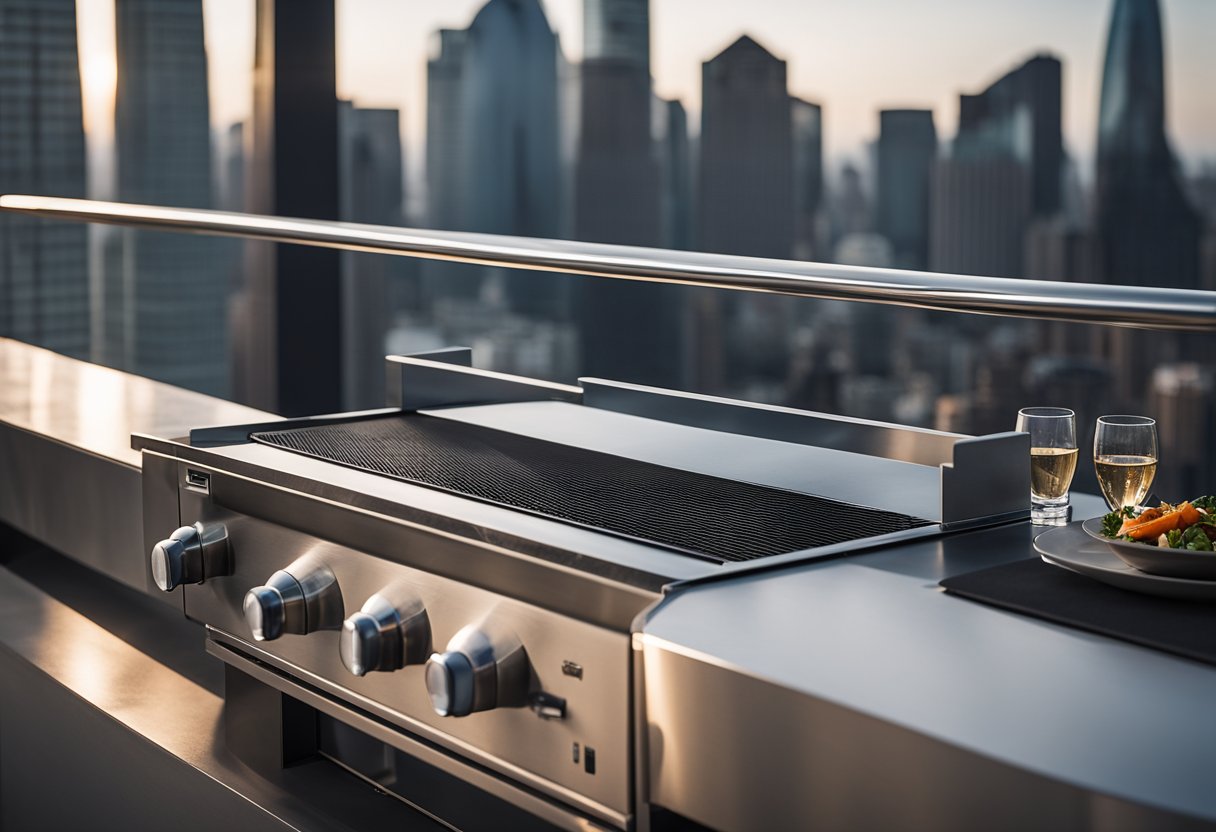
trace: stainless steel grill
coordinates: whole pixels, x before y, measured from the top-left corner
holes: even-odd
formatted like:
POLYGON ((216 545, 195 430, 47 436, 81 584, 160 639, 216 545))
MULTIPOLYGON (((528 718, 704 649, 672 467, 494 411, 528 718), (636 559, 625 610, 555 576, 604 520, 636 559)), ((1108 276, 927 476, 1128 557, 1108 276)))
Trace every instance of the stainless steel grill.
MULTIPOLYGON (((872 549, 880 545, 1026 517, 1028 439, 1023 433, 970 437, 592 380, 571 387, 474 369, 467 349, 391 358, 400 376, 400 406, 386 411, 194 430, 187 441, 139 436, 149 535, 149 581, 161 590, 181 592, 184 613, 208 625, 209 651, 227 663, 230 689, 277 690, 357 732, 563 829, 634 829, 637 763, 634 635, 648 611, 682 585, 872 549)), ((238 731, 229 733, 229 747, 245 760, 259 760, 264 746, 238 731)), ((237 720, 278 720, 248 704, 237 720)), ((341 750, 333 759, 367 777, 357 759, 341 750)))
POLYGON ((421 414, 409 414, 349 423, 253 433, 253 440, 313 457, 652 544, 717 562, 742 561, 841 543, 931 525, 929 520, 801 493, 714 477, 421 414))

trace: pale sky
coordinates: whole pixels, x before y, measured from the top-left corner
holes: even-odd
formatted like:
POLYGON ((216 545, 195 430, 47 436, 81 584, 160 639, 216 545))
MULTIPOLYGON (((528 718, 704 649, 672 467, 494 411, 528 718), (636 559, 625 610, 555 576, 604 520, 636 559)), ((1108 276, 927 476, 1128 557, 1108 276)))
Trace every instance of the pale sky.
MULTIPOLYGON (((957 120, 957 93, 977 91, 1034 53, 1049 50, 1064 59, 1065 138, 1071 151, 1087 164, 1095 137, 1102 59, 1112 0, 680 0, 652 0, 652 50, 656 92, 681 99, 694 117, 699 110, 701 65, 745 31, 789 63, 789 92, 824 105, 826 152, 830 159, 857 152, 877 133, 878 109, 895 106, 933 107, 940 137, 951 138, 957 120)), ((401 108, 412 169, 417 169, 425 126, 425 63, 434 29, 466 26, 485 0, 338 0, 338 93, 362 105, 401 108)), ((1176 148, 1189 165, 1216 158, 1216 0, 1161 0, 1166 39, 1169 129, 1176 148)), ((203 0, 210 67, 213 123, 222 129, 250 112, 254 0, 203 0)), ((108 144, 113 132, 113 0, 77 0, 86 103, 86 127, 95 143, 108 144)), ((581 0, 541 0, 569 59, 581 54, 581 0)))

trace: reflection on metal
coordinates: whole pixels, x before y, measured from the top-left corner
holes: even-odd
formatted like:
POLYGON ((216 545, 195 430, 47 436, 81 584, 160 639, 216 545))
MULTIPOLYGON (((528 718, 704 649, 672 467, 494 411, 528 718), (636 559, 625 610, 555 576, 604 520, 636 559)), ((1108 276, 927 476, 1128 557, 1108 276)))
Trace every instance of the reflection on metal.
POLYGON ((649 419, 730 433, 821 447, 924 465, 935 466, 952 462, 955 443, 969 437, 941 431, 772 405, 600 379, 579 378, 584 404, 591 407, 649 419))
MULTIPOLYGON (((356 709, 334 699, 324 687, 303 684, 278 669, 277 662, 265 660, 266 656, 248 655, 241 650, 249 647, 232 641, 212 630, 206 645, 207 652, 264 684, 281 691, 326 715, 354 728, 363 734, 407 754, 440 771, 457 777, 470 787, 474 787, 523 809, 542 821, 572 832, 603 830, 607 828, 532 790, 516 785, 481 768, 466 763, 431 744, 414 739, 411 735, 393 729, 367 711, 356 709)), ((627 825, 628 815, 601 810, 604 819, 619 829, 627 825)), ((561 795, 574 805, 586 802, 573 792, 565 792, 561 795)))
POLYGON ((71 358, 13 340, 0 338, 0 520, 62 553, 134 588, 156 592, 146 555, 152 544, 177 527, 176 470, 144 472, 148 477, 169 476, 172 490, 162 506, 162 523, 145 549, 141 515, 150 508, 142 503, 141 454, 130 446, 130 434, 144 431, 160 436, 180 436, 195 426, 275 420, 276 416, 190 391, 71 358))
POLYGON ((581 401, 582 391, 579 387, 474 368, 464 363, 457 363, 425 354, 405 356, 387 356, 388 363, 399 365, 401 384, 400 410, 415 411, 429 408, 533 401, 565 401, 576 403, 581 401))
POLYGON ((709 254, 518 237, 401 228, 213 211, 10 194, 0 196, 0 209, 50 217, 174 231, 216 234, 298 244, 522 269, 779 294, 835 300, 871 302, 937 310, 1171 330, 1216 331, 1216 293, 1134 286, 1117 286, 954 275, 709 254))

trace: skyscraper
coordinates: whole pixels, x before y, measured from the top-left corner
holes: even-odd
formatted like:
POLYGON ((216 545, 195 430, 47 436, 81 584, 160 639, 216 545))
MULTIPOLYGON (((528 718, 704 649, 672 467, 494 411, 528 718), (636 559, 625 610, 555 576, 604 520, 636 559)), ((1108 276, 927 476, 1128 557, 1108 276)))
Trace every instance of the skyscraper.
POLYGON ((584 0, 584 59, 616 59, 635 66, 641 66, 649 73, 650 53, 649 22, 649 0, 584 0))
MULTIPOLYGON (((341 177, 341 220, 380 225, 401 225, 403 221, 403 165, 399 112, 394 109, 357 108, 345 101, 340 104, 339 123, 341 177)), ((342 264, 344 325, 343 374, 343 407, 357 410, 385 406, 385 340, 390 322, 389 283, 396 277, 403 277, 404 258, 344 251, 342 264)))
MULTIPOLYGON (((461 138, 459 176, 460 209, 463 229, 479 232, 549 238, 559 236, 561 196, 557 80, 557 42, 538 0, 489 0, 468 27, 459 104, 461 138)), ((560 306, 552 277, 515 272, 507 277, 507 297, 513 309, 522 312, 553 315, 560 306)))
POLYGON ((218 206, 223 210, 243 212, 246 206, 246 168, 245 121, 232 123, 224 133, 221 152, 218 154, 220 193, 216 201, 218 206))
POLYGON ((703 251, 788 259, 792 252, 794 204, 791 114, 786 82, 786 64, 746 34, 703 65, 701 151, 699 183, 699 248, 703 251))
POLYGON ((1063 147, 1061 124, 1061 64, 1055 57, 1039 54, 998 80, 982 93, 960 96, 959 130, 948 159, 939 160, 934 173, 930 268, 939 271, 1007 277, 1038 276, 1026 272, 1024 259, 1027 232, 1033 217, 1045 222, 1061 210, 1063 147))
POLYGON ((931 231, 929 269, 939 272, 1013 278, 1026 276, 1024 256, 1027 230, 1032 216, 1032 189, 1026 168, 1013 158, 996 154, 975 156, 960 155, 936 161, 933 171, 931 206, 931 231))
MULTIPOLYGON (((699 247, 702 251, 787 259, 793 253, 794 229, 793 140, 786 63, 745 34, 703 66, 701 148, 698 203, 699 247)), ((718 292, 699 302, 695 311, 696 341, 702 345, 729 340, 737 349, 707 360, 708 371, 697 381, 701 389, 713 389, 728 379, 746 379, 751 383, 784 384, 788 356, 783 347, 790 305, 783 298, 759 296, 724 299, 718 292)))
POLYGON ((1004 156, 1015 159, 1024 166, 1031 181, 1032 209, 1037 217, 1050 217, 1060 210, 1064 156, 1061 122, 1062 100, 1062 66, 1060 60, 1052 55, 1039 54, 1005 75, 981 93, 960 95, 959 126, 953 156, 1004 156))
POLYGON ((880 116, 880 134, 878 142, 876 220, 877 230, 887 238, 892 248, 895 267, 921 270, 927 266, 929 245, 930 181, 937 150, 937 137, 931 110, 897 109, 881 111, 880 116))
POLYGON ((431 228, 457 231, 461 226, 459 173, 462 153, 461 100, 467 38, 466 30, 442 29, 433 36, 433 52, 427 63, 426 145, 427 222, 431 228))
POLYGON ((793 135, 793 165, 796 256, 800 259, 809 259, 813 256, 826 260, 826 254, 819 256, 815 253, 817 221, 823 193, 823 164, 822 159, 823 139, 821 106, 792 96, 790 100, 793 135))
MULTIPOLYGON (((575 188, 575 238, 587 241, 655 247, 663 242, 660 171, 652 134, 652 100, 650 71, 649 0, 584 0, 584 57, 580 71, 581 88, 580 121, 575 188)), ((683 328, 680 323, 679 292, 672 287, 583 278, 575 288, 584 370, 587 374, 668 387, 681 386, 683 328)))
MULTIPOLYGON (((0 192, 38 194, 65 197, 84 197, 86 189, 85 152, 74 0, 0 0, 0 171, 0 192)), ((53 223, 37 218, 6 215, 0 218, 0 336, 13 337, 78 357, 88 357, 90 341, 87 229, 79 224, 53 223)))
MULTIPOLYGON (((117 93, 115 106, 118 198, 126 202, 209 208, 213 201, 207 65, 201 0, 116 0, 117 93)), ((107 335, 108 353, 122 369, 221 397, 228 394, 227 311, 229 276, 219 267, 221 246, 214 239, 192 235, 123 230, 121 272, 107 275, 106 301, 120 303, 119 313, 107 312, 106 319, 117 324, 107 335)))
POLYGON ((656 138, 661 176, 660 210, 663 247, 681 250, 692 249, 693 224, 692 219, 692 155, 686 110, 680 100, 664 100, 656 97, 656 138))
POLYGON ((649 0, 584 0, 584 57, 581 69, 581 109, 576 181, 576 239, 598 242, 652 246, 661 243, 658 171, 652 143, 651 118, 651 85, 649 55, 649 0))
MULTIPOLYGON (((254 213, 337 220, 340 210, 338 123, 334 0, 259 0, 256 4, 252 138, 248 175, 249 208, 254 213)), ((250 241, 246 245, 245 285, 233 304, 234 388, 239 401, 286 415, 332 412, 341 409, 342 391, 343 318, 339 251, 250 241)))
MULTIPOLYGON (((465 137, 462 121, 464 110, 462 102, 468 34, 465 29, 441 29, 432 36, 432 52, 427 64, 426 136, 426 224, 432 228, 444 230, 463 230, 465 221, 463 210, 460 172, 463 159, 465 137)), ((474 266, 438 261, 422 261, 419 265, 426 305, 445 297, 475 298, 483 281, 485 269, 474 266)))
POLYGON ((1165 132, 1164 48, 1158 0, 1116 0, 1111 20, 1103 73, 1098 136, 1096 223, 1105 277, 1111 283, 1192 288, 1198 287, 1200 223, 1196 211, 1187 203, 1165 132))

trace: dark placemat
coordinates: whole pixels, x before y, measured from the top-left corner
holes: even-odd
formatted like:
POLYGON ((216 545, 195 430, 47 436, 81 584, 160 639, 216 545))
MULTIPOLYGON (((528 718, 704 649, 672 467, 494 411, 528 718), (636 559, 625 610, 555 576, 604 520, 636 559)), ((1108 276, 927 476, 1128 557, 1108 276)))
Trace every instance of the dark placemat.
POLYGON ((1216 605, 1160 598, 1126 591, 1106 585, 1035 558, 946 579, 939 584, 949 592, 974 600, 1197 660, 1216 666, 1216 605))

